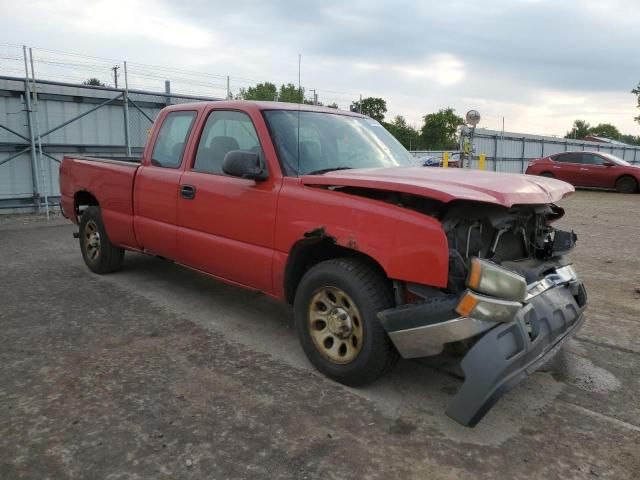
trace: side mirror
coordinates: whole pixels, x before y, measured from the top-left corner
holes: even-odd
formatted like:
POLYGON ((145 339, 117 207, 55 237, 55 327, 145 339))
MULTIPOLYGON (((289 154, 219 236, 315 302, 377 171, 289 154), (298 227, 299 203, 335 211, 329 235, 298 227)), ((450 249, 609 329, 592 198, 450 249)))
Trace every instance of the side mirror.
POLYGON ((259 153, 247 151, 234 150, 228 152, 225 156, 223 162, 222 169, 224 173, 231 176, 259 181, 265 181, 268 177, 268 172, 263 168, 259 153))
POLYGON ((609 167, 615 166, 615 163, 609 160, 605 160, 603 163, 604 166, 609 167))

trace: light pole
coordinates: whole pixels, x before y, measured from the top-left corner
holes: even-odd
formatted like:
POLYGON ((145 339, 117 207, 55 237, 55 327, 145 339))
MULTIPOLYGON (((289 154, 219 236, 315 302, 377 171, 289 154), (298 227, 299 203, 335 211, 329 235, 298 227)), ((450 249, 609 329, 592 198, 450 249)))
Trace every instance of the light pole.
POLYGON ((475 129, 481 118, 480 113, 476 110, 472 110, 467 111, 465 118, 466 125, 470 128, 469 152, 463 151, 464 159, 463 167, 469 168, 470 164, 471 156, 473 152, 473 144, 475 129))

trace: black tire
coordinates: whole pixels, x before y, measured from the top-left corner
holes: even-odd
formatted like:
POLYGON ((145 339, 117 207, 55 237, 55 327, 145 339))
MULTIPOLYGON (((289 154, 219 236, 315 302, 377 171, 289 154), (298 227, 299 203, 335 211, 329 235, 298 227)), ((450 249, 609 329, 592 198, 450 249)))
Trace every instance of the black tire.
POLYGON ((549 172, 544 172, 540 174, 540 176, 548 178, 555 178, 555 175, 553 173, 549 172))
POLYGON ((93 272, 97 274, 103 274, 113 272, 119 269, 123 263, 124 253, 124 249, 112 245, 107 235, 101 216, 100 208, 96 206, 90 206, 83 213, 80 222, 80 229, 79 240, 81 252, 86 265, 93 272))
MULTIPOLYGON (((394 305, 394 300, 390 283, 380 271, 363 261, 349 258, 336 258, 319 263, 309 270, 303 277, 297 289, 294 304, 296 329, 303 349, 310 362, 321 372, 332 379, 349 386, 361 386, 371 383, 394 367, 399 357, 397 352, 378 318, 377 313, 394 305), (357 324, 361 334, 359 350, 355 357, 347 363, 337 363, 327 357, 326 349, 317 345, 311 332, 313 323, 312 302, 323 290, 332 288, 344 293, 353 304, 360 319, 353 315, 353 325, 357 324)), ((329 326, 324 329, 331 335, 329 326)), ((351 338, 346 340, 350 348, 351 338)), ((342 338, 338 342, 346 342, 342 338)))
POLYGON ((618 192, 623 193, 635 193, 638 188, 638 184, 637 180, 630 176, 621 176, 616 182, 615 187, 618 192))

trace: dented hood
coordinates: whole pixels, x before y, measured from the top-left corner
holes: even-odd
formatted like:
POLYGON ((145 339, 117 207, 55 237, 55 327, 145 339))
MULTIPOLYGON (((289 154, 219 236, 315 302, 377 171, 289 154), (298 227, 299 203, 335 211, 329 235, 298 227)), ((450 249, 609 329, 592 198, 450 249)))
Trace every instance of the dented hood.
POLYGON ((301 178, 303 185, 317 186, 357 187, 407 193, 435 199, 446 203, 455 200, 465 200, 491 203, 509 207, 518 204, 543 204, 555 202, 575 191, 570 184, 550 178, 518 174, 479 171, 456 168, 393 167, 387 168, 341 170, 320 175, 306 175, 301 178))

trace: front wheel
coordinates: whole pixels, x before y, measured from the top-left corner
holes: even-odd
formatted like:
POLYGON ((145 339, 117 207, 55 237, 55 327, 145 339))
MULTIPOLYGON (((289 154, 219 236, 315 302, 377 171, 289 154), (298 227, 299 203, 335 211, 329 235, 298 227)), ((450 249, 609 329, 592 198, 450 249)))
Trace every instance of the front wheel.
POLYGON ((80 231, 79 238, 82 255, 86 265, 93 273, 102 274, 112 272, 117 270, 122 266, 124 254, 124 249, 115 246, 110 242, 103 224, 99 207, 95 206, 90 206, 83 213, 80 222, 80 231))
POLYGON ((394 305, 392 291, 388 279, 374 267, 360 260, 348 258, 339 258, 322 262, 310 269, 303 277, 298 287, 294 304, 296 329, 303 348, 309 360, 320 372, 341 383, 352 386, 361 386, 372 382, 391 369, 398 360, 398 354, 377 317, 378 312, 394 305))
POLYGON ((630 176, 623 176, 617 180, 615 186, 617 191, 621 193, 632 193, 636 192, 638 188, 638 184, 636 180, 630 176))

